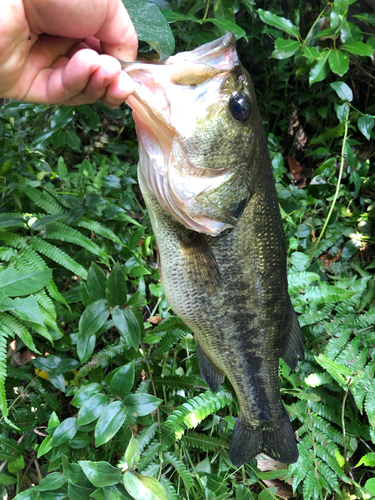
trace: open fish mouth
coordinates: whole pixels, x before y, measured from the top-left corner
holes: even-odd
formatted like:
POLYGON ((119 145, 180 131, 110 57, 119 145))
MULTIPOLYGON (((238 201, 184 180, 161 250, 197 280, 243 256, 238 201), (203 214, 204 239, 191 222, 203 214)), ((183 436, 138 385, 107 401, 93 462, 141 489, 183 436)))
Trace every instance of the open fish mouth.
POLYGON ((183 52, 170 57, 160 65, 139 61, 125 65, 125 71, 132 77, 136 90, 127 101, 133 112, 139 143, 139 175, 143 185, 158 201, 161 206, 176 220, 189 229, 215 236, 233 225, 199 209, 199 201, 203 194, 207 195, 232 178, 233 171, 227 167, 210 168, 191 159, 184 146, 187 140, 193 140, 197 124, 209 119, 206 109, 215 105, 215 100, 220 99, 220 92, 224 81, 239 62, 235 47, 236 40, 234 34, 228 34, 221 38, 188 52, 183 52))

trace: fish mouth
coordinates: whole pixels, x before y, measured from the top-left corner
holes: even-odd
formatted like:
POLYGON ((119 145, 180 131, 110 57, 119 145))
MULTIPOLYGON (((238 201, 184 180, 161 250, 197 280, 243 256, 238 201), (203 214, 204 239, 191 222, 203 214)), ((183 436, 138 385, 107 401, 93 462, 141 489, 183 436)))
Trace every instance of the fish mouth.
MULTIPOLYGON (((170 57, 160 65, 141 61, 126 64, 124 69, 134 81, 135 90, 126 103, 132 108, 138 137, 140 154, 139 175, 144 181, 143 186, 156 197, 160 205, 176 220, 189 229, 214 236, 231 227, 231 225, 194 212, 192 207, 198 195, 216 188, 232 175, 229 171, 208 169, 201 165, 192 164, 187 155, 180 139, 181 134, 186 136, 187 132, 181 129, 181 119, 176 126, 173 114, 175 108, 181 107, 181 97, 194 93, 207 92, 208 87, 218 90, 227 76, 239 62, 235 47, 236 41, 234 34, 229 33, 219 39, 187 52, 183 52, 170 57)), ((192 112, 187 105, 186 113, 192 112)))

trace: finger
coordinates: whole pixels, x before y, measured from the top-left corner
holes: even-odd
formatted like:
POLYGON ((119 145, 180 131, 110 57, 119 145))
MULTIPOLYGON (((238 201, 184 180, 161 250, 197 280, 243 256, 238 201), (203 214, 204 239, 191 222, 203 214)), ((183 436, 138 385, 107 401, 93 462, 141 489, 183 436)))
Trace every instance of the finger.
POLYGON ((102 103, 111 108, 115 108, 122 104, 134 91, 134 82, 128 74, 123 71, 122 70, 118 78, 108 86, 108 88, 105 94, 101 100, 102 103))
POLYGON ((58 104, 62 103, 78 94, 85 89, 91 76, 100 66, 100 57, 94 50, 86 49, 78 52, 62 67, 61 63, 64 59, 62 58, 55 63, 59 67, 43 69, 38 73, 31 85, 23 100, 28 101, 41 103, 58 104))
POLYGON ((68 2, 64 0, 24 0, 26 16, 32 30, 36 33, 47 33, 69 38, 85 38, 94 36, 107 44, 106 51, 117 58, 128 60, 135 60, 137 48, 137 37, 127 12, 120 0, 72 0, 68 2))

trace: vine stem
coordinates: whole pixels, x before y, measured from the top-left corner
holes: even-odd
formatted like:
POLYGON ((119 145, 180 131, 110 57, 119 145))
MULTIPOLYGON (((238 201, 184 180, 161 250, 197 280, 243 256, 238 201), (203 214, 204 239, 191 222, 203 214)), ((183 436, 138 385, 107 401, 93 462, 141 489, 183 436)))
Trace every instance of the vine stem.
POLYGON ((335 195, 325 222, 323 227, 317 240, 309 259, 312 259, 317 247, 319 244, 324 234, 336 203, 340 187, 342 176, 344 164, 345 154, 345 147, 347 139, 348 131, 348 126, 349 122, 347 118, 345 121, 345 127, 343 140, 341 152, 341 157, 339 175, 336 187, 335 195))
POLYGON ((344 458, 344 466, 346 472, 347 456, 346 438, 345 419, 344 420, 345 413, 345 409, 346 401, 349 391, 350 386, 353 380, 352 378, 351 378, 348 384, 347 389, 345 393, 345 395, 343 399, 341 416, 342 430, 343 438, 344 458))
MULTIPOLYGON (((141 350, 146 363, 147 364, 148 372, 151 382, 153 389, 154 396, 157 397, 156 390, 151 371, 151 368, 148 360, 145 354, 145 349, 144 344, 141 344, 142 348, 141 350)), ((159 439, 160 445, 162 445, 161 434, 161 424, 159 408, 156 408, 159 432, 159 439)), ((158 481, 160 480, 162 469, 163 463, 161 459, 162 457, 162 451, 160 450, 161 455, 160 456, 160 461, 158 477, 158 481)))

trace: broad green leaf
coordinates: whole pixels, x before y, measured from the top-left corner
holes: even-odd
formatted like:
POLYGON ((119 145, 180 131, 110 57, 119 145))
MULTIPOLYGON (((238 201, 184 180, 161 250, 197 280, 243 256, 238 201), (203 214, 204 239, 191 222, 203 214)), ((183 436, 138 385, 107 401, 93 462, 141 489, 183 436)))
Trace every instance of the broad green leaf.
POLYGON ((336 111, 337 116, 341 124, 342 123, 348 118, 348 116, 350 109, 349 105, 347 103, 343 103, 343 104, 337 106, 336 111))
POLYGON ((74 150, 79 151, 81 146, 81 141, 79 137, 76 133, 71 130, 66 130, 64 131, 65 135, 65 138, 66 144, 74 150))
POLYGON ((58 367, 61 362, 61 358, 57 356, 53 355, 48 355, 47 357, 43 357, 41 356, 37 358, 32 360, 34 366, 39 369, 48 373, 58 368, 58 367))
POLYGON ((361 246, 361 242, 353 239, 350 239, 350 240, 346 242, 342 250, 342 258, 343 260, 347 260, 354 256, 359 251, 361 246))
POLYGON ((57 428, 54 433, 52 439, 52 447, 56 447, 68 441, 74 437, 77 431, 77 419, 73 417, 70 417, 61 422, 61 423, 57 428))
POLYGON ((157 5, 146 0, 122 0, 128 12, 137 33, 139 40, 144 41, 150 44, 152 48, 156 50, 160 56, 160 64, 172 54, 175 48, 175 42, 173 34, 165 18, 157 5))
POLYGON ((95 446, 98 447, 110 440, 118 431, 123 424, 127 416, 127 412, 126 409, 122 407, 122 401, 115 401, 110 404, 107 407, 99 418, 95 428, 95 446))
POLYGON ((140 457, 139 448, 139 443, 137 439, 132 435, 132 436, 125 453, 125 460, 130 470, 134 469, 139 461, 140 457))
POLYGON ((106 299, 100 299, 90 304, 84 311, 80 319, 79 324, 79 331, 81 337, 89 337, 97 332, 102 326, 108 318, 110 311, 108 303, 106 299))
POLYGON ((82 468, 88 480, 96 487, 103 487, 113 485, 119 483, 122 479, 122 474, 119 469, 114 467, 108 463, 103 461, 98 462, 84 461, 78 461, 79 464, 82 468))
POLYGON ((346 83, 342 82, 334 82, 329 85, 335 90, 335 91, 341 100, 351 102, 353 98, 353 94, 351 89, 350 88, 346 83))
POLYGON ((131 500, 131 497, 127 494, 123 485, 122 484, 118 484, 116 485, 108 486, 103 488, 104 498, 103 500, 131 500))
POLYGON ((96 383, 91 383, 85 386, 84 386, 78 390, 71 402, 72 405, 79 408, 83 406, 84 403, 88 400, 95 394, 101 392, 101 388, 100 384, 96 383))
POLYGON ((8 461, 8 472, 13 473, 17 471, 23 470, 25 467, 25 463, 24 458, 23 456, 19 456, 10 461, 8 461))
POLYGON ((235 17, 232 0, 215 0, 213 8, 214 12, 214 17, 220 19, 225 19, 229 20, 234 23, 235 23, 235 17))
POLYGON ((34 296, 32 295, 23 299, 21 298, 11 299, 5 295, 5 293, 0 289, 0 311, 14 311, 18 315, 20 319, 28 321, 44 326, 44 321, 37 302, 34 296))
POLYGON ((14 297, 23 296, 38 292, 40 290, 50 282, 52 275, 52 270, 50 269, 41 270, 19 271, 12 267, 10 267, 0 272, 0 288, 7 296, 14 297))
POLYGON ((107 282, 106 289, 106 297, 108 302, 111 307, 120 306, 124 305, 127 300, 127 289, 126 280, 123 272, 118 261, 112 270, 107 282))
POLYGON ((167 22, 170 23, 182 21, 188 21, 199 22, 199 20, 193 15, 188 15, 177 12, 173 12, 172 10, 162 10, 162 14, 163 14, 167 22))
POLYGON ((93 488, 88 488, 83 486, 77 485, 69 481, 68 488, 68 499, 71 500, 87 500, 91 498, 91 493, 93 492, 93 488))
POLYGON ((156 397, 146 393, 138 393, 127 396, 123 399, 122 403, 126 409, 127 413, 135 414, 138 416, 142 416, 150 414, 153 411, 162 403, 162 400, 156 397))
POLYGON ((122 367, 116 372, 112 379, 110 383, 110 390, 113 395, 123 398, 128 395, 131 391, 134 383, 135 372, 134 371, 134 361, 122 367))
POLYGON ((30 488, 32 489, 29 489, 20 493, 14 497, 14 500, 38 500, 41 498, 40 497, 37 491, 36 492, 34 488, 30 488))
POLYGON ((62 455, 62 464, 64 476, 65 476, 67 480, 78 483, 79 482, 83 479, 84 475, 84 474, 81 467, 76 463, 69 463, 68 459, 66 455, 62 455))
POLYGON ((317 82, 324 80, 327 76, 329 72, 328 59, 330 53, 329 49, 321 53, 321 56, 312 67, 309 74, 309 81, 310 85, 317 82))
POLYGON ((39 458, 50 451, 52 448, 52 435, 49 435, 43 440, 38 449, 37 458, 39 458))
POLYGON ((365 116, 361 116, 358 120, 358 127, 362 134, 369 140, 371 139, 371 132, 374 126, 374 117, 370 115, 366 114, 365 116))
POLYGON ((67 480, 64 476, 64 475, 58 472, 53 472, 42 479, 38 486, 35 487, 35 491, 40 491, 38 492, 47 491, 52 491, 56 490, 60 488, 65 484, 67 480))
POLYGON ((320 53, 315 47, 305 46, 303 49, 303 55, 308 59, 311 61, 318 59, 319 59, 320 55, 320 53))
POLYGON ((58 108, 53 114, 51 118, 50 125, 52 129, 64 128, 67 124, 71 122, 74 116, 74 107, 70 106, 63 106, 58 108))
POLYGON ((136 500, 168 500, 166 493, 164 489, 160 483, 154 478, 150 476, 146 476, 127 471, 124 476, 124 485, 129 494, 136 500))
POLYGON ((285 59, 290 57, 294 55, 297 50, 302 46, 300 42, 288 39, 287 40, 279 38, 275 42, 275 49, 270 56, 277 59, 285 59))
POLYGON ((98 300, 106 298, 106 289, 107 279, 106 275, 102 269, 96 264, 92 263, 88 272, 87 284, 87 288, 91 301, 94 302, 98 300))
POLYGON ((375 478, 371 478, 367 480, 364 487, 373 495, 375 496, 375 478))
MULTIPOLYGON (((69 441, 69 447, 73 449, 81 449, 86 447, 93 441, 93 437, 86 433, 78 431, 74 438, 69 441)), ((87 425, 90 427, 90 424, 87 425)))
POLYGON ((79 338, 77 344, 77 353, 81 363, 85 363, 93 353, 96 343, 96 336, 97 335, 93 334, 89 337, 87 337, 79 338))
POLYGON ((298 28, 290 21, 284 17, 280 17, 274 14, 269 11, 265 11, 262 9, 257 9, 258 14, 263 22, 272 26, 287 33, 295 38, 300 39, 300 33, 298 28))
POLYGON ((141 337, 141 332, 139 324, 137 318, 129 307, 122 309, 117 306, 113 308, 112 314, 112 318, 115 326, 118 330, 122 338, 133 348, 138 349, 141 337))
POLYGON ((77 420, 77 425, 80 426, 86 425, 92 422, 98 418, 102 413, 108 405, 108 399, 104 394, 100 393, 92 396, 80 409, 78 413, 77 420))
POLYGON ((334 50, 330 52, 329 59, 329 64, 332 71, 340 76, 342 76, 348 71, 349 65, 349 58, 348 54, 340 50, 334 50))
POLYGON ((371 452, 364 455, 355 467, 357 467, 363 464, 363 465, 371 467, 375 467, 375 452, 371 452))
POLYGON ((356 55, 372 57, 374 51, 371 45, 363 43, 363 42, 353 40, 349 40, 341 46, 341 50, 345 50, 352 54, 356 55))
POLYGON ((209 22, 215 25, 222 30, 223 34, 225 32, 229 32, 234 34, 235 35, 237 39, 244 38, 247 40, 246 32, 240 27, 236 24, 227 19, 207 18, 201 21, 205 23, 209 22))
POLYGON ((375 26, 375 14, 368 13, 364 13, 362 14, 358 14, 353 16, 355 17, 361 21, 371 24, 375 26))

